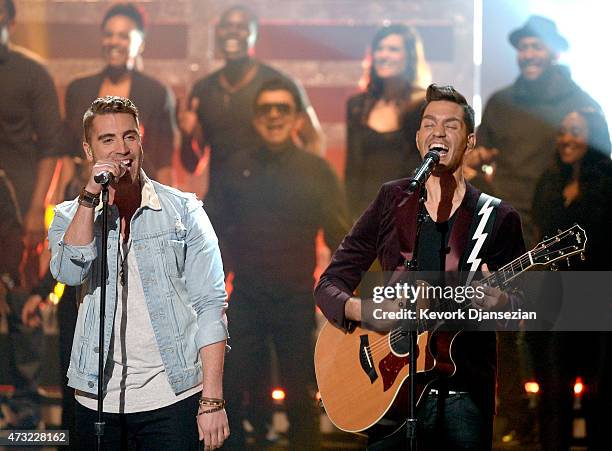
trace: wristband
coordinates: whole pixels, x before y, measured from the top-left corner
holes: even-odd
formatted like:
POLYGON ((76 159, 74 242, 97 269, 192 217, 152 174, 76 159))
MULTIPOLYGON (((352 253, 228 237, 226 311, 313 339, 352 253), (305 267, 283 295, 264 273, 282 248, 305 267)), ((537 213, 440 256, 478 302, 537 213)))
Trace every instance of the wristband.
POLYGON ((202 397, 199 401, 199 408, 204 407, 221 408, 221 409, 225 407, 225 400, 216 398, 212 398, 202 397))
POLYGON ((94 194, 87 191, 84 187, 81 191, 78 199, 78 203, 88 208, 95 208, 100 202, 99 198, 99 194, 94 194))

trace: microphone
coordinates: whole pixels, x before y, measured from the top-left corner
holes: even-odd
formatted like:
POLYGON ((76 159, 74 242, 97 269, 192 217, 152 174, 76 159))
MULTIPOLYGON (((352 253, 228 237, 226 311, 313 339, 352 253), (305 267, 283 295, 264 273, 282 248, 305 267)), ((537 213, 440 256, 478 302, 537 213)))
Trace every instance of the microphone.
POLYGON ((114 175, 109 171, 104 171, 94 176, 94 181, 99 184, 103 185, 107 185, 111 183, 114 179, 114 175))
POLYGON ((408 187, 406 190, 407 193, 411 194, 421 188, 429 177, 435 166, 439 163, 440 157, 440 152, 446 149, 433 147, 426 154, 420 167, 415 172, 411 179, 408 187))
MULTIPOLYGON (((108 171, 103 171, 93 177, 95 182, 104 186, 108 186, 115 178, 112 172, 108 171)), ((126 174, 127 168, 122 162, 120 165, 121 171, 120 175, 116 179, 117 181, 126 174)))

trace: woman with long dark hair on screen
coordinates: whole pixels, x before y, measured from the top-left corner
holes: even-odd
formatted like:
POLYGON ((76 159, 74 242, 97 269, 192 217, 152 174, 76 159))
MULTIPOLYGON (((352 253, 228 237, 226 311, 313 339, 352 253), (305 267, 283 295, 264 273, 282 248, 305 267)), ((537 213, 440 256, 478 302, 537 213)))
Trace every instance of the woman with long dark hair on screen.
POLYGON ((611 145, 606 135, 607 129, 605 119, 600 112, 589 107, 568 113, 563 120, 557 139, 557 153, 554 165, 541 176, 536 189, 533 206, 533 214, 540 236, 554 236, 558 229, 565 229, 578 222, 585 230, 588 238, 585 262, 580 263, 580 269, 599 270, 612 270, 612 235, 609 230, 612 223, 612 163, 610 159, 611 145))
POLYGON ((371 46, 371 62, 366 90, 350 98, 347 105, 347 149, 345 178, 350 209, 353 218, 357 218, 375 197, 382 183, 410 175, 421 159, 414 143, 419 121, 419 111, 426 92, 421 87, 429 82, 429 72, 425 63, 421 40, 413 28, 399 24, 382 27, 374 36, 371 46))

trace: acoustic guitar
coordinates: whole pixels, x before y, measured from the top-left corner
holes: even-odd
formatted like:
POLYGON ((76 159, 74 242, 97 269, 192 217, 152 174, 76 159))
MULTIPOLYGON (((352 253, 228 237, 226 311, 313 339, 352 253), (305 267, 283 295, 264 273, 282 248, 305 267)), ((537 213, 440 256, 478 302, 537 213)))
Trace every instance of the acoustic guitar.
MULTIPOLYGON (((405 330, 395 329, 385 333, 376 332, 359 327, 347 333, 326 321, 319 334, 315 349, 315 368, 318 387, 324 408, 332 423, 344 431, 384 437, 399 429, 405 421, 408 403, 408 393, 406 381, 409 375, 409 356, 405 330)), ((541 242, 533 249, 499 269, 499 271, 479 281, 482 285, 507 289, 518 275, 535 267, 549 267, 558 261, 583 252, 587 240, 585 232, 578 224, 573 227, 541 242)), ((428 390, 429 386, 438 378, 452 376, 457 370, 453 357, 453 344, 460 332, 434 329, 424 330, 419 329, 417 347, 417 406, 428 390)))

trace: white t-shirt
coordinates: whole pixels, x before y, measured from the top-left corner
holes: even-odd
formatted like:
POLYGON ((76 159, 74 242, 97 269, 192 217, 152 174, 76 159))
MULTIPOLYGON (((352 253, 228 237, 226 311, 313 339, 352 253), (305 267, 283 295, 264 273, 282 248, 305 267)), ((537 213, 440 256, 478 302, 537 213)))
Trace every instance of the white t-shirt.
MULTIPOLYGON (((117 287, 119 294, 116 308, 113 334, 111 340, 109 354, 105 367, 105 375, 104 379, 107 383, 103 409, 106 413, 130 413, 148 411, 171 405, 201 391, 202 385, 198 385, 177 395, 170 386, 155 337, 146 303, 142 284, 135 255, 130 251, 131 239, 128 245, 123 244, 119 257, 120 261, 118 267, 127 273, 124 286, 120 272, 118 276, 117 287)), ((97 410, 97 397, 77 390, 76 398, 79 403, 92 410, 97 410)))

